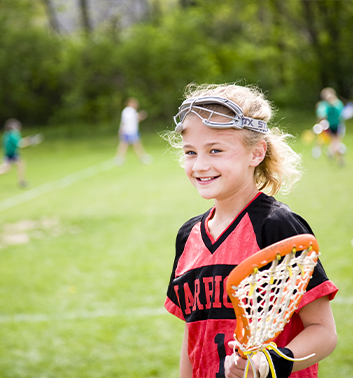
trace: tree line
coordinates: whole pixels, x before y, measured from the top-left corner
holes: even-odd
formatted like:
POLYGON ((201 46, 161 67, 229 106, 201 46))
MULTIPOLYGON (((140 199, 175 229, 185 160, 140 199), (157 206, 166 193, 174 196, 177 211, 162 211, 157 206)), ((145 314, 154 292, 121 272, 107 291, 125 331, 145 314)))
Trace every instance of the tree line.
POLYGON ((149 121, 156 125, 170 121, 182 97, 182 90, 189 82, 204 83, 240 82, 259 85, 277 106, 313 109, 323 87, 333 86, 343 101, 351 100, 353 87, 353 56, 352 41, 353 19, 353 2, 341 0, 299 1, 267 0, 185 0, 171 1, 145 0, 146 10, 144 17, 136 23, 123 27, 118 15, 113 15, 97 25, 92 25, 87 0, 78 1, 83 26, 74 33, 66 34, 61 31, 53 0, 0 0, 0 122, 14 116, 29 125, 34 124, 48 125, 60 123, 99 123, 115 121, 127 97, 135 96, 149 113, 149 121))

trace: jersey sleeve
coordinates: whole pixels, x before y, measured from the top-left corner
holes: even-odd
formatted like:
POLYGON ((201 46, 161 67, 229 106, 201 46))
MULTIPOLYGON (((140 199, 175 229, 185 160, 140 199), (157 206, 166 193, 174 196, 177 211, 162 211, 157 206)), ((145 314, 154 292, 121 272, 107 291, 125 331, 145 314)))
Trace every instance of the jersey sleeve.
POLYGON ((281 204, 278 210, 274 211, 268 216, 264 222, 262 230, 262 243, 261 248, 264 248, 268 246, 277 242, 296 235, 303 234, 314 234, 308 223, 301 217, 295 213, 293 213, 285 204, 281 204))
POLYGON ((192 229, 196 223, 200 222, 204 214, 193 218, 186 222, 180 229, 177 235, 175 248, 176 252, 173 266, 169 284, 167 291, 167 297, 164 305, 167 311, 176 316, 182 320, 185 320, 184 316, 182 312, 179 298, 178 291, 174 290, 174 281, 176 277, 176 271, 180 257, 182 256, 186 242, 189 236, 192 229))
MULTIPOLYGON (((285 211, 275 212, 266 222, 263 229, 263 239, 265 246, 262 246, 262 248, 287 238, 301 234, 314 234, 308 223, 303 218, 286 208, 285 211)), ((300 304, 298 311, 307 304, 315 300, 324 296, 328 296, 331 301, 335 297, 338 289, 329 279, 320 260, 319 259, 312 276, 308 284, 306 292, 300 304)))

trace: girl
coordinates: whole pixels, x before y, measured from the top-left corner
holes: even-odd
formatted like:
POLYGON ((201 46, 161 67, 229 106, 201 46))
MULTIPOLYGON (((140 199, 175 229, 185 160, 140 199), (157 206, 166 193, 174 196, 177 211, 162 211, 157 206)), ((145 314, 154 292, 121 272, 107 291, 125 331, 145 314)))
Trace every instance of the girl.
MULTIPOLYGON (((289 190, 300 177, 300 157, 287 144, 288 135, 283 134, 276 128, 268 129, 267 124, 272 114, 271 106, 260 91, 255 88, 235 85, 205 85, 198 87, 190 84, 186 92, 186 98, 175 117, 176 129, 168 138, 172 145, 182 149, 185 171, 189 179, 204 199, 214 199, 214 207, 203 214, 189 220, 179 230, 176 241, 176 255, 165 304, 166 310, 186 322, 180 360, 180 378, 194 378, 243 377, 246 361, 232 352, 234 331, 236 322, 233 308, 226 291, 226 279, 233 268, 252 254, 280 240, 302 233, 313 233, 306 221, 272 196, 282 189, 289 190)), ((298 310, 275 341, 283 353, 296 359, 314 353, 316 357, 294 363, 282 358, 271 352, 277 377, 317 378, 318 366, 317 362, 329 355, 334 349, 336 344, 335 324, 329 302, 335 295, 338 289, 327 277, 319 261, 298 310)), ((253 359, 260 378, 271 376, 267 361, 259 353, 253 359)), ((254 376, 250 368, 248 377, 254 376)))

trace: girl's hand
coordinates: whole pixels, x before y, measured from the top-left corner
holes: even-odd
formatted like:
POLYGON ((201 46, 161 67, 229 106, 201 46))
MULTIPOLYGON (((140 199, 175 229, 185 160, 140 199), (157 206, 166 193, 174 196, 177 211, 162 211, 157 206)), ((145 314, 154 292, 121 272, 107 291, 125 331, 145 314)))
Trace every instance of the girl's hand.
MULTIPOLYGON (((226 356, 224 365, 225 369, 225 374, 226 378, 241 378, 244 376, 244 372, 247 362, 247 360, 241 357, 236 352, 231 355, 226 356)), ((256 369, 257 375, 259 378, 259 370, 261 355, 260 353, 257 353, 252 359, 256 369)), ((247 378, 254 378, 253 371, 251 365, 250 365, 248 371, 247 378)), ((233 349, 236 342, 229 342, 229 347, 233 349)))

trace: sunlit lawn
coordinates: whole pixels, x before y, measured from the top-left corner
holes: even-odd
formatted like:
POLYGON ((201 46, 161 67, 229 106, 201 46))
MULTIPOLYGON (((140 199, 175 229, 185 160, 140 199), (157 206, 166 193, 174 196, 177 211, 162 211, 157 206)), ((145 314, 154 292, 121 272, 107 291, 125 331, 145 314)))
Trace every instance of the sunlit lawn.
MULTIPOLYGON (((28 189, 16 188, 16 170, 0 177, 0 207, 11 198, 13 204, 0 212, 0 377, 51 377, 55 378, 118 377, 124 378, 151 377, 177 377, 183 324, 162 309, 173 260, 175 235, 181 224, 187 219, 208 209, 213 203, 200 199, 166 148, 166 144, 156 135, 144 135, 145 146, 154 159, 153 165, 141 165, 131 151, 125 165, 101 169, 99 164, 113 158, 116 146, 115 135, 101 135, 66 138, 57 133, 55 138, 49 134, 43 144, 22 151, 27 164, 28 189), (93 172, 84 179, 76 173, 93 166, 93 172), (40 195, 40 188, 50 182, 50 189, 40 195), (23 197, 24 193, 33 193, 32 201, 23 197), (71 177, 64 186, 61 180, 67 176, 71 177)), ((349 129, 345 140, 348 150, 346 167, 339 167, 324 156, 317 160, 311 158, 310 147, 298 140, 296 150, 304 153, 306 173, 298 186, 289 196, 277 196, 306 219, 313 228, 321 247, 323 263, 329 276, 341 289, 332 306, 338 327, 339 343, 335 353, 320 365, 320 378, 349 376, 353 371, 353 344, 350 335, 353 330, 351 315, 353 300, 350 288, 352 274, 353 204, 351 200, 351 189, 353 185, 353 134, 349 129)), ((299 131, 306 127, 302 121, 293 132, 299 131)))

